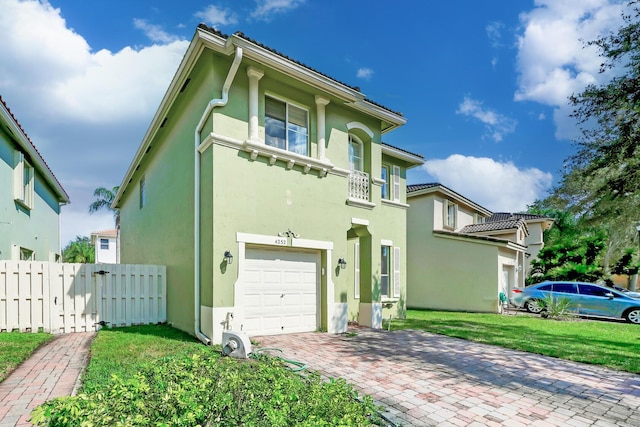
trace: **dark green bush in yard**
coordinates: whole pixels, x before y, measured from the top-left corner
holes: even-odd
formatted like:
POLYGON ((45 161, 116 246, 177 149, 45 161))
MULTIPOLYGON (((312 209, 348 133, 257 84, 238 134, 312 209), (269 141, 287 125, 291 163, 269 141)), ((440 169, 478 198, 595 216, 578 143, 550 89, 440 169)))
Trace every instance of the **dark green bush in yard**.
POLYGON ((167 357, 148 364, 132 377, 124 379, 114 375, 109 386, 101 391, 95 390, 70 397, 55 399, 40 406, 33 412, 31 422, 41 426, 204 426, 358 426, 377 425, 380 421, 371 398, 366 395, 362 402, 356 400, 357 392, 343 380, 324 382, 316 372, 303 376, 290 371, 277 359, 264 356, 259 359, 239 360, 221 357, 214 353, 203 353, 187 356, 167 357))

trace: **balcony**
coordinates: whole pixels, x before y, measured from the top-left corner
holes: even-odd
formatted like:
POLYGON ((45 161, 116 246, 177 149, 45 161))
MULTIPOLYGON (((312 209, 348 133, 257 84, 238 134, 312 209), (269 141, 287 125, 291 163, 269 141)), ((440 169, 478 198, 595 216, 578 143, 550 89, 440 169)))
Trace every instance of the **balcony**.
POLYGON ((370 183, 369 174, 361 171, 351 170, 349 177, 348 204, 365 208, 371 209, 376 205, 369 201, 370 183))

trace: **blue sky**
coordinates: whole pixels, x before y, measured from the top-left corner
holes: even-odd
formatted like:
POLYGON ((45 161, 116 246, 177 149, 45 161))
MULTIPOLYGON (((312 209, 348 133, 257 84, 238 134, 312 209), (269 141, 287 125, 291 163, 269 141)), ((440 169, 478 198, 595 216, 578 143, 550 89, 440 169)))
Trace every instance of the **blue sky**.
POLYGON ((71 204, 63 208, 62 225, 63 246, 75 236, 114 226, 110 214, 87 215, 94 188, 118 186, 200 21, 228 34, 238 31, 336 79, 358 87, 371 99, 406 116, 408 124, 386 135, 385 142, 424 155, 427 164, 408 173, 409 184, 438 181, 493 211, 519 211, 543 196, 559 178, 563 160, 574 151, 570 141, 578 133, 566 97, 606 78, 597 72, 601 61, 594 49, 584 47, 584 42, 620 27, 622 4, 619 0, 476 0, 440 1, 408 0, 252 0, 240 1, 150 0, 34 1, 0 0, 0 93, 71 197, 71 204))

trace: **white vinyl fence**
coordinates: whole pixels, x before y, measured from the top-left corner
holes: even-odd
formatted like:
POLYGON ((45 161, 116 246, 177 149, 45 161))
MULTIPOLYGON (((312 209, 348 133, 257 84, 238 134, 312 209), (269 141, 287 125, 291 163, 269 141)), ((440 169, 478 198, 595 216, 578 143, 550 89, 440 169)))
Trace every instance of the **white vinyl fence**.
POLYGON ((166 322, 166 267, 150 265, 104 264, 64 264, 48 262, 16 261, 0 260, 0 332, 17 330, 21 331, 57 333, 92 331, 100 329, 101 325, 122 326, 166 322))

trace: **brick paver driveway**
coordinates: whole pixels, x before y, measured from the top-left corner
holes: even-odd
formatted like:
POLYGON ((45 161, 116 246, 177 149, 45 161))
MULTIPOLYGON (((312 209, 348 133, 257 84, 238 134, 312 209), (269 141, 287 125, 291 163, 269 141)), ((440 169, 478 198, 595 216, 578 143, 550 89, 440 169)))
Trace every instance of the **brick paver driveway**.
POLYGON ((275 347, 284 351, 283 357, 306 363, 309 368, 331 377, 342 377, 385 407, 385 416, 395 423, 405 426, 449 425, 506 426, 640 426, 640 376, 582 364, 416 331, 376 331, 363 328, 354 330, 356 336, 309 333, 253 338, 262 347, 275 347))

